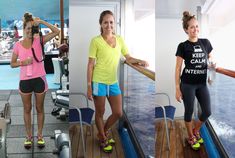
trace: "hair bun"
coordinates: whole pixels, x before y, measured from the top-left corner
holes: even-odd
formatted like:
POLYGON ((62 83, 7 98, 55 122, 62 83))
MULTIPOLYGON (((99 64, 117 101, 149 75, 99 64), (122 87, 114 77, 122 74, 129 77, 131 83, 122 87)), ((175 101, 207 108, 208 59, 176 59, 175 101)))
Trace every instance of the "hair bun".
POLYGON ((27 12, 27 13, 24 14, 24 21, 29 21, 33 20, 32 14, 27 12))
POLYGON ((184 17, 188 17, 191 16, 189 12, 188 11, 184 11, 183 14, 184 17))

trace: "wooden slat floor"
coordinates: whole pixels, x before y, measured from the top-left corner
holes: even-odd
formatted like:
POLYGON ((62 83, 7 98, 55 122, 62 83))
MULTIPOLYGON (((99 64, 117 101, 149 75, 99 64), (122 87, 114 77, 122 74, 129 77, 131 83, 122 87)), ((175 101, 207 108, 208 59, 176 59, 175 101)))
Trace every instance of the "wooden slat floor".
POLYGON ((201 145, 201 147, 198 151, 194 151, 187 142, 186 137, 187 139, 187 131, 184 122, 184 120, 175 120, 174 122, 175 128, 172 128, 172 124, 168 121, 168 127, 170 134, 170 152, 167 148, 166 132, 165 128, 164 121, 157 121, 156 126, 156 142, 155 146, 156 154, 155 158, 208 158, 204 145, 201 145))
MULTIPOLYGON (((112 129, 112 135, 116 143, 113 147, 113 149, 112 153, 105 153, 100 149, 98 140, 97 139, 97 129, 94 124, 91 128, 87 127, 84 127, 85 136, 85 140, 86 152, 87 158, 125 158, 124 153, 121 142, 120 141, 117 129, 114 126, 112 129)), ((69 130, 71 143, 72 154, 72 158, 83 158, 82 141, 81 142, 80 126, 78 125, 72 125, 69 130)))

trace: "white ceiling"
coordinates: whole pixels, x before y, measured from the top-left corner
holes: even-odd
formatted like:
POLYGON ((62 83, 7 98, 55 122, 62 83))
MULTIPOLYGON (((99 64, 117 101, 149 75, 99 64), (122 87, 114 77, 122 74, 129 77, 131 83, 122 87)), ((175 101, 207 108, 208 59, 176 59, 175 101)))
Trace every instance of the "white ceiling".
POLYGON ((202 6, 205 2, 207 0, 133 0, 134 2, 135 18, 136 20, 141 19, 141 18, 146 16, 147 15, 155 13, 156 18, 178 18, 182 17, 182 13, 186 10, 196 15, 197 6, 202 6))
POLYGON ((155 0, 134 0, 134 4, 135 16, 135 20, 141 19, 142 18, 146 16, 154 13, 155 11, 155 0))
POLYGON ((205 2, 205 0, 156 0, 156 5, 155 3, 156 8, 155 13, 156 18, 178 18, 182 17, 182 15, 183 11, 187 11, 186 10, 195 15, 196 15, 197 6, 202 6, 205 2))

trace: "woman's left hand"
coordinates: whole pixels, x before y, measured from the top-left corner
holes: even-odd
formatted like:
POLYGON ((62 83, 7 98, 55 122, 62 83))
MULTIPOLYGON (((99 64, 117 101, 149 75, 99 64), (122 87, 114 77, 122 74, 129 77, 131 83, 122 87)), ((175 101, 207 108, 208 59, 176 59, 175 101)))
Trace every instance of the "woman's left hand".
POLYGON ((149 65, 147 61, 141 60, 141 61, 137 63, 140 65, 146 67, 150 66, 149 65))
POLYGON ((34 25, 36 25, 36 26, 40 24, 41 23, 41 19, 39 17, 35 17, 34 20, 34 25))

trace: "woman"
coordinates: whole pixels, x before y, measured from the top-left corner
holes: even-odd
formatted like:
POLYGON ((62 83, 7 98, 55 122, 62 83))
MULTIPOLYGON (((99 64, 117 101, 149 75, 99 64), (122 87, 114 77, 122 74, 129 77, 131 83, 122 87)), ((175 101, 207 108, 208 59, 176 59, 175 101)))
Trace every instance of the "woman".
POLYGON ((112 12, 108 10, 101 12, 99 22, 101 29, 101 35, 97 36, 93 38, 90 45, 88 66, 87 73, 87 95, 90 100, 94 99, 95 109, 95 120, 98 131, 97 137, 100 140, 101 146, 104 152, 111 152, 112 148, 111 144, 115 143, 115 141, 109 137, 109 130, 114 123, 122 116, 122 103, 121 92, 118 84, 117 75, 117 69, 121 54, 125 57, 127 62, 133 63, 137 63, 143 66, 148 66, 148 63, 145 61, 133 58, 128 53, 128 51, 123 39, 119 36, 114 33, 115 22, 114 21, 114 16, 112 12), (111 106, 112 113, 104 124, 103 120, 103 116, 105 111, 105 102, 106 96, 111 106))
POLYGON ((60 31, 52 25, 38 18, 33 18, 30 13, 25 13, 23 20, 23 31, 24 35, 23 40, 19 41, 14 45, 12 57, 11 62, 11 67, 13 68, 20 67, 20 73, 19 92, 21 96, 23 102, 24 110, 24 121, 27 135, 24 144, 25 148, 30 148, 33 143, 31 121, 31 113, 32 105, 31 100, 33 92, 34 93, 36 101, 37 118, 38 124, 37 143, 38 147, 45 147, 45 142, 42 133, 44 121, 44 100, 46 92, 48 88, 46 80, 46 75, 43 62, 41 61, 42 57, 42 49, 40 41, 40 36, 32 34, 32 27, 36 25, 42 24, 50 28, 52 32, 42 37, 42 44, 44 44, 59 34, 60 31), (33 54, 34 51, 35 57, 33 54))
POLYGON ((20 38, 18 31, 18 30, 17 26, 14 26, 14 38, 16 39, 20 38))
POLYGON ((190 15, 186 10, 183 14, 183 28, 188 36, 188 40, 179 44, 177 49, 176 56, 175 78, 176 92, 176 98, 180 103, 182 98, 184 105, 185 109, 184 118, 189 138, 188 137, 188 142, 192 148, 196 150, 200 148, 200 144, 202 144, 203 140, 200 135, 199 131, 202 125, 208 118, 211 114, 210 97, 206 82, 207 76, 207 60, 211 58, 211 51, 213 49, 208 39, 202 39, 198 38, 199 29, 197 20, 194 15, 190 15), (194 103, 195 96, 200 104, 202 111, 202 113, 198 121, 195 122, 195 125, 193 129, 193 125, 192 118, 194 103), (185 64, 184 70, 181 75, 181 71, 183 60, 185 64))

